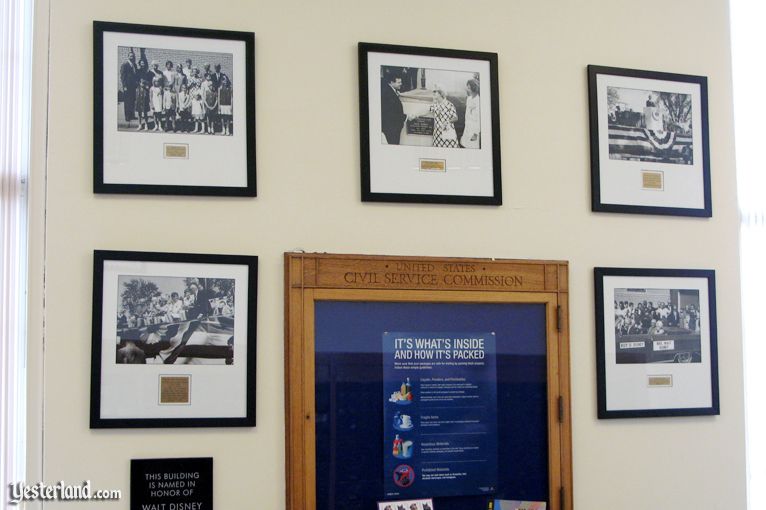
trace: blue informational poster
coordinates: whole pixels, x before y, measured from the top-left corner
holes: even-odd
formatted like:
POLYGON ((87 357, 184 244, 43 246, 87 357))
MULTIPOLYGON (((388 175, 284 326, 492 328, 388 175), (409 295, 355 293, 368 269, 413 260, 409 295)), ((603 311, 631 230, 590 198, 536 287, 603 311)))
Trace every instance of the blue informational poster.
POLYGON ((497 408, 496 341, 494 332, 386 332, 383 336, 383 354, 384 456, 383 471, 385 496, 409 498, 477 495, 494 493, 497 488, 497 408))

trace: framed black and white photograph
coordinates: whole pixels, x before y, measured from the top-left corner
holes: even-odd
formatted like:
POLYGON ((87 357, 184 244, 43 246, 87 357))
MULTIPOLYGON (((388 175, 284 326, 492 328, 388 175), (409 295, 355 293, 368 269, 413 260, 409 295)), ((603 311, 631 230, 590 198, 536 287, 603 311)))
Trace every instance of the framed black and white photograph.
POLYGON ((712 217, 708 116, 707 77, 589 65, 588 69, 590 112, 592 211, 706 217, 712 217))
POLYGON ((255 375, 257 287, 257 256, 243 256, 111 251, 94 251, 94 270, 91 393, 91 428, 229 426, 255 426, 255 375))
POLYGON ((142 25, 95 21, 93 26, 94 48, 94 191, 98 193, 245 196, 256 196, 255 165, 255 83, 254 33, 142 25))
POLYGON ((705 415, 719 415, 716 320, 715 275, 713 270, 605 268, 599 267, 594 270, 595 277, 598 389, 598 418, 615 418, 705 415))
POLYGON ((493 53, 365 43, 359 43, 360 122, 362 201, 502 205, 497 68, 497 54, 493 53))

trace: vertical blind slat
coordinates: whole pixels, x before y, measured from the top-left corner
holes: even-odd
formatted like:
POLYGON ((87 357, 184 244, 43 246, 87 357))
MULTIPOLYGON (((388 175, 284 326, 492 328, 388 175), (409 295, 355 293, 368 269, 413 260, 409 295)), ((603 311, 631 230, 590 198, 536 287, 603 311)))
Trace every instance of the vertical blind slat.
MULTIPOLYGON (((31 26, 32 0, 3 0, 0 9, 0 68, 11 71, 0 74, 0 487, 5 488, 10 483, 24 479, 25 459, 26 394, 25 390, 26 374, 25 344, 26 258, 26 192, 25 187, 28 166, 31 66, 31 26)), ((0 509, 7 509, 7 498, 1 497, 0 509)))

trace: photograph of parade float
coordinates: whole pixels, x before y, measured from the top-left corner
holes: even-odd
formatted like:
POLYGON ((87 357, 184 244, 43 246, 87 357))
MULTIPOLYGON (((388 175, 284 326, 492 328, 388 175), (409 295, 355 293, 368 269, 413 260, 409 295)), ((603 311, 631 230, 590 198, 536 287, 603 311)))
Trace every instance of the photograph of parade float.
POLYGON ((692 95, 686 94, 607 86, 609 155, 610 159, 662 163, 693 165, 693 155, 692 95))
POLYGON ((614 305, 614 323, 616 364, 671 363, 701 363, 701 323, 699 290, 682 289, 633 289, 619 288, 615 290, 614 305))
POLYGON ((234 361, 234 314, 235 279, 215 278, 119 275, 118 280, 119 293, 117 302, 116 339, 116 364, 221 364, 232 365, 234 361))

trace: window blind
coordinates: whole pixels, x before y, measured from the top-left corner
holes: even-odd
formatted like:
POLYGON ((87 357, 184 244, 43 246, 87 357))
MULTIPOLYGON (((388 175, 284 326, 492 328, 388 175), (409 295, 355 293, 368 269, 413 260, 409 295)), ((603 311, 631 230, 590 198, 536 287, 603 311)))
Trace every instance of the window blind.
POLYGON ((24 480, 26 408, 25 400, 26 370, 25 346, 26 260, 26 180, 29 161, 32 0, 1 0, 0 5, 0 68, 5 70, 0 77, 0 482, 3 492, 0 502, 0 508, 7 508, 6 489, 9 483, 24 480))

